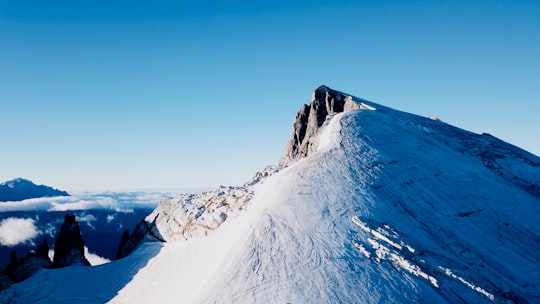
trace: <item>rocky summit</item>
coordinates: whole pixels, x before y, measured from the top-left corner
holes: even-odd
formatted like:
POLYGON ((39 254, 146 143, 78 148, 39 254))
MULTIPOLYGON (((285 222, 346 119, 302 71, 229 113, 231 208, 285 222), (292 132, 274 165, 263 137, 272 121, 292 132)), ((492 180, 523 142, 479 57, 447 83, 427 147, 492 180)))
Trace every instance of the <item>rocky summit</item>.
POLYGON ((84 241, 82 238, 78 222, 76 220, 74 214, 66 214, 64 222, 61 227, 60 232, 55 242, 54 251, 53 265, 56 269, 74 264, 81 264, 89 266, 90 264, 84 255, 84 241))
POLYGON ((318 145, 317 138, 320 129, 324 126, 326 121, 331 118, 337 113, 346 112, 356 109, 360 109, 367 106, 360 99, 355 99, 351 96, 332 89, 323 84, 314 91, 310 104, 304 104, 296 115, 293 125, 292 135, 280 160, 280 165, 285 165, 291 161, 308 156, 310 153, 315 151, 318 145))
MULTIPOLYGON (((225 187, 199 194, 187 194, 164 200, 131 234, 125 233, 119 255, 123 258, 99 267, 69 267, 55 271, 40 271, 28 279, 0 292, 0 303, 70 302, 101 303, 302 303, 537 303, 540 296, 540 220, 540 158, 493 136, 472 133, 435 119, 407 113, 354 97, 322 86, 315 90, 310 105, 304 105, 296 117, 292 136, 281 161, 282 166, 269 167, 241 187, 225 187)), ((67 215, 65 225, 77 231, 74 217, 67 215)), ((81 255, 79 244, 71 252, 81 255)))

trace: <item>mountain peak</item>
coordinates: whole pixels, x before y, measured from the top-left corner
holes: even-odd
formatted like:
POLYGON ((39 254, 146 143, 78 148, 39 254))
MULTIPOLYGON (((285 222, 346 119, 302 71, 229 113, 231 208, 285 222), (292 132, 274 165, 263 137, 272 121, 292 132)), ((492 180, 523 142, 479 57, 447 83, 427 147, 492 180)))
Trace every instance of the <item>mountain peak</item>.
POLYGON ((16 185, 21 184, 33 184, 31 181, 23 178, 15 178, 13 179, 0 184, 0 186, 6 186, 10 188, 14 188, 16 185))
POLYGON ((310 104, 304 104, 296 115, 293 125, 292 135, 280 160, 280 165, 285 165, 294 160, 305 157, 317 149, 317 136, 327 119, 331 118, 338 113, 347 112, 352 110, 366 108, 363 104, 358 102, 351 96, 332 89, 325 85, 320 85, 314 92, 310 104))
MULTIPOLYGON (((122 248, 120 256, 133 251, 125 260, 83 270, 42 272, 0 294, 0 303, 50 301, 75 298, 93 301, 122 303, 177 302, 180 294, 185 303, 270 303, 382 303, 531 303, 540 298, 540 264, 537 257, 540 244, 540 158, 491 136, 476 134, 433 119, 391 109, 324 87, 316 89, 310 104, 303 105, 296 116, 292 138, 284 156, 288 169, 269 168, 242 187, 225 187, 199 194, 185 194, 162 201, 156 210, 139 224, 122 248), (185 242, 180 247, 168 242, 185 242)), ((75 219, 70 217, 65 220, 73 225, 75 219)))
POLYGON ((16 178, 0 184, 0 201, 18 201, 26 199, 43 197, 62 196, 70 196, 66 191, 62 191, 48 186, 42 185, 37 185, 31 181, 27 179, 21 178, 16 178))
POLYGON ((334 91, 332 89, 327 86, 323 84, 324 85, 321 85, 314 91, 319 92, 325 92, 330 90, 334 91))

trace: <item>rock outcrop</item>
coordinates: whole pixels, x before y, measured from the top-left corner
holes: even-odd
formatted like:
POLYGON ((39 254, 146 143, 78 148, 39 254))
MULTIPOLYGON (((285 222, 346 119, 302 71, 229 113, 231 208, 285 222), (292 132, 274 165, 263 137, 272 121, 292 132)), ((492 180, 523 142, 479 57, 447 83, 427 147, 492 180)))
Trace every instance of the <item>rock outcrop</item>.
POLYGON ((18 178, 0 184, 0 201, 18 201, 33 198, 45 197, 62 196, 70 196, 67 192, 52 188, 48 186, 42 185, 37 185, 30 181, 22 178, 18 178))
POLYGON ((74 214, 66 214, 65 219, 55 243, 54 250, 53 267, 59 268, 75 264, 81 264, 89 266, 91 265, 86 259, 84 255, 84 241, 82 238, 78 222, 76 220, 74 214))
POLYGON ((11 284, 23 281, 40 269, 60 268, 75 264, 91 266, 84 254, 84 241, 82 238, 78 222, 76 220, 74 215, 70 214, 66 214, 65 219, 55 242, 53 262, 49 257, 49 245, 46 239, 37 246, 35 250, 28 253, 25 257, 18 259, 15 250, 11 251, 10 261, 6 268, 0 274, 0 290, 8 288, 11 284))
POLYGON ((24 280, 41 268, 52 268, 52 263, 48 255, 49 247, 48 243, 45 239, 41 244, 37 246, 35 252, 29 252, 24 258, 18 259, 14 250, 11 253, 9 263, 0 276, 0 290, 5 289, 15 282, 20 282, 24 280))
POLYGON ((355 101, 352 96, 333 90, 326 86, 322 85, 314 91, 310 105, 304 104, 296 115, 293 127, 292 135, 280 160, 280 165, 285 165, 291 161, 302 158, 307 156, 317 148, 317 144, 316 139, 320 129, 324 124, 328 117, 332 117, 334 114, 362 108, 362 103, 355 101))
MULTIPOLYGON (((137 225, 131 235, 124 233, 117 254, 117 258, 126 257, 142 243, 155 241, 168 242, 177 242, 205 236, 216 229, 230 216, 236 216, 245 208, 253 196, 253 192, 247 187, 232 187, 220 186, 217 190, 196 194, 182 194, 175 198, 169 198, 161 200, 157 208, 137 225)), ((258 173, 262 176, 258 178, 263 178, 264 174, 258 173)))
POLYGON ((161 200, 157 208, 137 225, 131 234, 128 230, 123 233, 117 253, 117 259, 125 257, 135 250, 139 245, 145 242, 179 242, 194 238, 203 237, 215 230, 228 219, 238 216, 248 205, 254 194, 252 186, 263 183, 271 176, 275 174, 281 169, 277 166, 268 166, 262 171, 256 173, 252 179, 240 187, 221 186, 214 190, 196 194, 182 194, 174 198, 169 198, 161 200))
POLYGON ((157 229, 155 220, 151 222, 147 222, 144 218, 136 226, 130 235, 129 230, 125 230, 122 236, 119 246, 117 250, 116 259, 119 259, 127 256, 136 249, 137 249, 139 245, 145 242, 166 242, 160 234, 158 229, 157 229))

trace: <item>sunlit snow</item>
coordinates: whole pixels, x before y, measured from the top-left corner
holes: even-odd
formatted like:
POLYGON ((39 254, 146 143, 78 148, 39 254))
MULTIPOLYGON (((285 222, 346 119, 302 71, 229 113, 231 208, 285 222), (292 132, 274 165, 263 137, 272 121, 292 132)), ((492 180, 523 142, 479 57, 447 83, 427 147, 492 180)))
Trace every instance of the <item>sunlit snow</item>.
MULTIPOLYGON (((488 136, 476 135, 438 121, 393 110, 379 105, 365 103, 363 109, 333 116, 325 124, 315 153, 242 188, 225 188, 197 196, 169 200, 162 208, 173 215, 185 210, 187 220, 211 226, 222 211, 227 217, 217 228, 194 234, 188 239, 171 237, 168 243, 146 243, 126 258, 96 267, 75 267, 39 272, 31 278, 0 293, 0 302, 11 303, 40 301, 99 303, 355 303, 448 303, 463 302, 482 303, 518 301, 527 302, 540 298, 540 221, 540 199, 535 193, 540 174, 540 160, 533 155, 488 136), (242 208, 233 208, 229 205, 240 201, 242 208), (230 200, 235 192, 241 200, 230 200), (175 204, 187 204, 180 209, 175 204)), ((184 232, 185 223, 174 223, 183 216, 165 216, 160 228, 165 235, 175 236, 174 229, 184 232)), ((164 212, 156 212, 153 216, 164 216, 164 212)))

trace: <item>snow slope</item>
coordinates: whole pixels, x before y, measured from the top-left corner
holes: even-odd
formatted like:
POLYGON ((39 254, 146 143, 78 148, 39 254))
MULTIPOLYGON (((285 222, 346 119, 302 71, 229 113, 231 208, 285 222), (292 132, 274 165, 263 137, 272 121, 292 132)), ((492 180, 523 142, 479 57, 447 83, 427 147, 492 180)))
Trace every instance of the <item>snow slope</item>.
POLYGON ((319 136, 317 151, 259 182, 247 183, 250 198, 217 228, 178 243, 146 243, 127 258, 96 267, 43 271, 0 294, 0 303, 50 302, 115 303, 342 303, 536 303, 540 297, 540 158, 488 135, 477 135, 434 120, 397 111, 363 100, 366 106, 362 109, 331 116, 319 136))
POLYGON ((340 144, 296 163, 271 191, 277 193, 270 208, 256 226, 249 240, 229 268, 215 280, 201 302, 229 303, 233 302, 348 303, 414 302, 437 303, 511 301, 524 303, 537 301, 540 297, 540 198, 527 190, 539 184, 540 164, 538 157, 501 142, 493 137, 476 135, 439 122, 374 105, 377 110, 348 113, 341 120, 340 144), (531 182, 526 186, 504 178, 511 171, 521 171, 521 180, 531 182), (512 162, 512 167, 490 168, 490 163, 512 162), (499 156, 494 159, 479 157, 486 151, 499 156))

